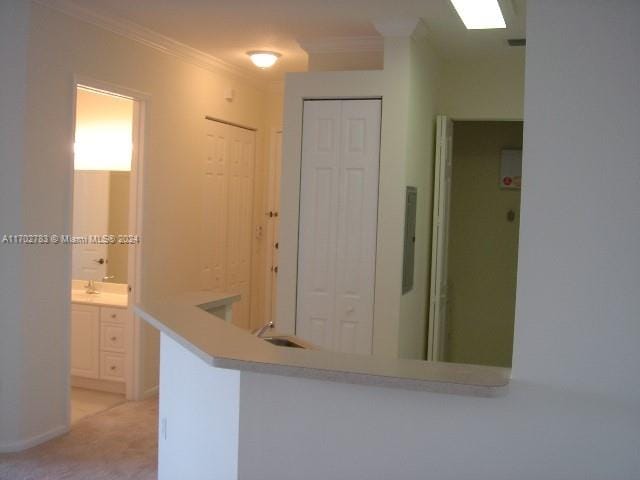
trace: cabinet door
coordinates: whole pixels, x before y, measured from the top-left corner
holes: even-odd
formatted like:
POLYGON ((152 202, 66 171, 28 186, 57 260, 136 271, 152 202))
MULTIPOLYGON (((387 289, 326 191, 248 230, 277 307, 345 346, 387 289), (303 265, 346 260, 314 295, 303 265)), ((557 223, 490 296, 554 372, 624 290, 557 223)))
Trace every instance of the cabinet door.
POLYGON ((99 350, 100 323, 99 316, 99 308, 97 307, 82 305, 72 305, 71 324, 71 374, 78 376, 90 378, 98 378, 100 365, 99 350))

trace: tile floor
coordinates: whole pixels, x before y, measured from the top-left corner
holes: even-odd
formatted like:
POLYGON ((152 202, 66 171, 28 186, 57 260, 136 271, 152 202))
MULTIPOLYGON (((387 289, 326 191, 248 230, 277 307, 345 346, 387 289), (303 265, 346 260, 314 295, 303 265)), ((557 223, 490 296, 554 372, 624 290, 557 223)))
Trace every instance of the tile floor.
POLYGON ((74 424, 81 419, 98 413, 125 402, 125 396, 121 394, 116 394, 97 391, 73 387, 71 393, 71 423, 74 424))

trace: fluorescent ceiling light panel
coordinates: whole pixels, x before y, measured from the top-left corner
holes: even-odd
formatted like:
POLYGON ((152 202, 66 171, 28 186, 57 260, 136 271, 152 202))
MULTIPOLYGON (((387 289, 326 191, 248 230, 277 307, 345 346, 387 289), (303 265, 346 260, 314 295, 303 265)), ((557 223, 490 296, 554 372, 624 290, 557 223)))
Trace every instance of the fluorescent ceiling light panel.
POLYGON ((497 0, 450 0, 467 29, 497 29, 506 28, 505 20, 497 0))

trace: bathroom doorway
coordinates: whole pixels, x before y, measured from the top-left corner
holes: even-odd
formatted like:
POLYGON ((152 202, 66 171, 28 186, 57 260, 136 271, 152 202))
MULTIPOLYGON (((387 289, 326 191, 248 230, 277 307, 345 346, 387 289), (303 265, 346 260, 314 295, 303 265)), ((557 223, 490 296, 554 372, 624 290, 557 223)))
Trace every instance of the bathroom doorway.
POLYGON ((428 355, 431 360, 510 367, 512 358, 520 210, 520 194, 522 186, 521 162, 523 121, 455 121, 439 116, 438 123, 434 197, 432 270, 428 355))
POLYGON ((94 82, 78 81, 75 90, 75 117, 72 209, 70 233, 60 241, 70 245, 71 251, 70 385, 70 420, 72 424, 84 417, 139 397, 138 378, 140 331, 140 320, 135 317, 132 309, 138 298, 140 281, 141 220, 139 212, 141 188, 141 139, 143 100, 120 89, 94 82))

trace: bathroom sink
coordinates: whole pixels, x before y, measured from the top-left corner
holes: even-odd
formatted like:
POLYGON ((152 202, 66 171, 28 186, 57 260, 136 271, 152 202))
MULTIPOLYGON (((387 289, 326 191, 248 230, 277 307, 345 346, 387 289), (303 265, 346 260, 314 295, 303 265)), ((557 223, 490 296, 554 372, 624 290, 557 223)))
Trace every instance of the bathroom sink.
POLYGON ((306 348, 301 345, 294 342, 286 338, 278 337, 263 337, 263 341, 264 340, 274 345, 283 347, 298 348, 306 348))

